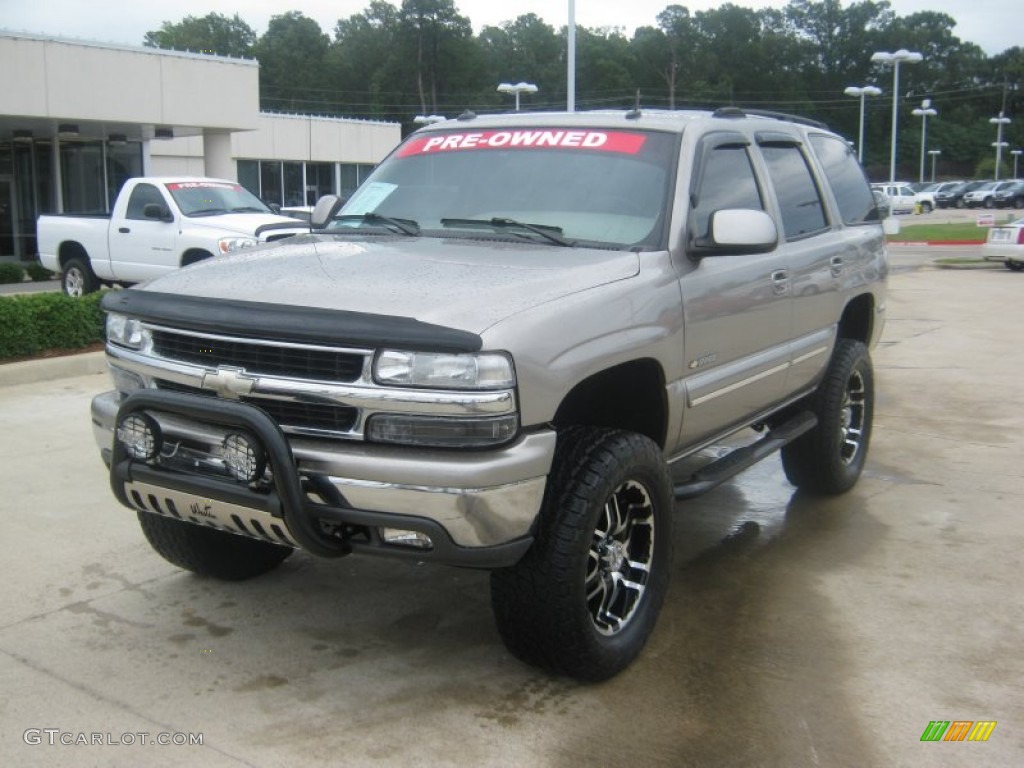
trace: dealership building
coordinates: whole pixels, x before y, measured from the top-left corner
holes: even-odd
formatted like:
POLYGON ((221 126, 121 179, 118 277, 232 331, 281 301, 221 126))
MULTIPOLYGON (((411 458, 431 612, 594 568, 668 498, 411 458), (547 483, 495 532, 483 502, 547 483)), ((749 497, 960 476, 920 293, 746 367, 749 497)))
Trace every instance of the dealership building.
POLYGON ((189 175, 235 179, 268 203, 308 206, 325 193, 347 196, 402 137, 399 123, 261 112, 259 108, 259 66, 256 60, 90 42, 0 30, 0 70, 6 74, 0 94, 0 261, 33 261, 36 254, 36 216, 46 213, 108 213, 123 182, 129 177, 189 175))

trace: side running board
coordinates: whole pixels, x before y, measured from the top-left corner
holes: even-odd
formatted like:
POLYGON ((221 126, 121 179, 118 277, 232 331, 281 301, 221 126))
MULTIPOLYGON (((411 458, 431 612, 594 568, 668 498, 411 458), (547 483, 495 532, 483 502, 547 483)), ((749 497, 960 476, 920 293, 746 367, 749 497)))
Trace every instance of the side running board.
POLYGON ((817 424, 817 417, 809 411, 803 411, 770 431, 757 441, 749 445, 736 449, 704 466, 688 479, 675 485, 674 492, 675 499, 682 500, 694 498, 711 490, 814 428, 817 424))

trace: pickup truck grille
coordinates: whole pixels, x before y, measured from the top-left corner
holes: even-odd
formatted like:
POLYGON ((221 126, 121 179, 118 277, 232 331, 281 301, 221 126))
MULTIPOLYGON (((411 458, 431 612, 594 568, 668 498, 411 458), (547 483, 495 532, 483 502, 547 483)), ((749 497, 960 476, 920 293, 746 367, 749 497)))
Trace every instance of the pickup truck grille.
MULTIPOLYGON (((354 427, 358 414, 357 409, 349 406, 293 402, 259 397, 241 397, 240 401, 259 408, 268 414, 287 433, 335 435, 349 432, 354 427)), ((156 378, 155 383, 159 389, 206 396, 217 397, 216 393, 208 390, 156 378)))
POLYGON ((299 346, 271 345, 218 337, 190 335, 166 330, 152 329, 153 349, 158 356, 168 359, 207 366, 212 365, 233 366, 263 374, 318 381, 350 383, 360 378, 365 357, 357 353, 307 348, 299 346))

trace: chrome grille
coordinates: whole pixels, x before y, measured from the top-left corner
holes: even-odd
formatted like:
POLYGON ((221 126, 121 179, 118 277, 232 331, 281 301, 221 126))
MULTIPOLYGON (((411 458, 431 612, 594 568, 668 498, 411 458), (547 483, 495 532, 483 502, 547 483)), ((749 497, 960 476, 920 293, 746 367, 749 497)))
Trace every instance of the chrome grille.
POLYGON ((364 356, 358 353, 305 347, 297 345, 279 345, 256 343, 238 339, 186 334, 155 328, 151 330, 154 352, 162 358, 205 366, 235 366, 259 374, 284 376, 290 378, 343 383, 350 383, 358 380, 362 372, 364 356))
MULTIPOLYGON (((240 401, 259 408, 268 414, 285 432, 318 433, 346 433, 352 431, 358 416, 358 409, 349 406, 295 402, 256 397, 241 397, 240 401)), ((156 378, 155 383, 159 389, 199 395, 215 397, 217 393, 207 390, 156 378)))

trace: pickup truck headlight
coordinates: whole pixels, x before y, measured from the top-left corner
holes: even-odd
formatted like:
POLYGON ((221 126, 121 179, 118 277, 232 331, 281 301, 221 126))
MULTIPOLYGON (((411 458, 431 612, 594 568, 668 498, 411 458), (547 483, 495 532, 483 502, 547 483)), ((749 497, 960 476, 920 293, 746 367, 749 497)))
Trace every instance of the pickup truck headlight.
POLYGON ((448 389, 507 389, 515 386, 515 376, 512 362, 508 355, 499 352, 470 354, 436 353, 393 350, 382 350, 374 361, 374 377, 380 384, 413 387, 448 389))
POLYGON ((149 333, 138 320, 116 313, 108 313, 106 320, 106 337, 108 341, 121 346, 136 350, 142 349, 147 343, 149 339, 149 333))
POLYGON ((256 246, 258 242, 255 238, 247 237, 231 237, 218 240, 218 246, 221 254, 225 254, 256 246))

